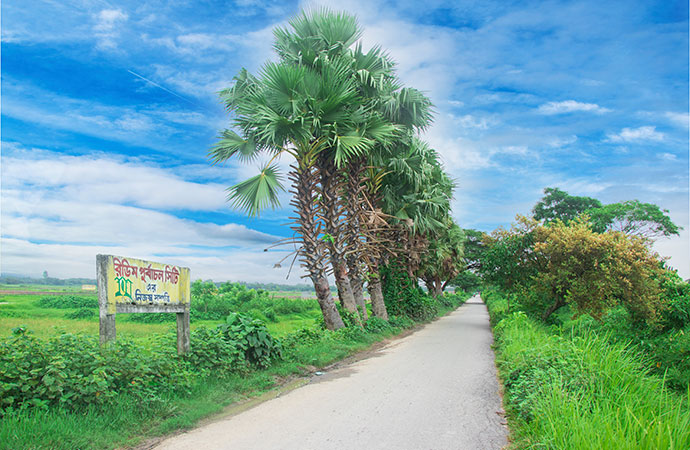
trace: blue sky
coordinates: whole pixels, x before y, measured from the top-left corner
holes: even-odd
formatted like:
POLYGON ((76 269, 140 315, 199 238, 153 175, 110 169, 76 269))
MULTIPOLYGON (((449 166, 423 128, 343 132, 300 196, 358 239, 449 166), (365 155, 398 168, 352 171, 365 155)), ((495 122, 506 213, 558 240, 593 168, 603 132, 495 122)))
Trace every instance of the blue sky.
MULTIPOLYGON (((285 253, 261 250, 287 233, 287 207, 250 220, 227 206, 224 189, 256 172, 256 165, 210 166, 206 154, 229 119, 216 97, 242 66, 255 73, 272 55, 272 31, 302 9, 322 5, 356 14, 364 29, 364 47, 380 44, 392 54, 403 82, 426 92, 437 107, 436 123, 425 134, 458 184, 452 214, 463 227, 488 231, 509 224, 517 213, 528 214, 546 187, 559 187, 572 194, 596 197, 605 203, 636 199, 668 208, 674 221, 685 228, 679 237, 657 241, 655 248, 685 277, 690 277, 688 118, 688 1, 489 1, 423 2, 404 1, 346 0, 321 2, 207 1, 6 0, 2 2, 2 127, 1 272, 68 277, 93 277, 97 252, 168 261, 190 267, 194 278, 283 282, 288 270, 271 268, 285 253)), ((294 272, 289 282, 300 282, 294 272)))

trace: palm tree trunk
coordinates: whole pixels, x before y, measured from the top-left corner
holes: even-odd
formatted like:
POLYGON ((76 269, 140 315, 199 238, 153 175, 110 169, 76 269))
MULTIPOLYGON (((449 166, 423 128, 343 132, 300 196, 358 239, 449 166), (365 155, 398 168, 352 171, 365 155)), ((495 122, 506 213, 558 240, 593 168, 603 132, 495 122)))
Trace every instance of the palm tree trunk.
POLYGON ((311 278, 313 282, 318 301, 321 309, 325 324, 327 329, 332 330, 336 330, 344 326, 342 319, 336 307, 332 297, 328 281, 324 273, 323 275, 312 275, 311 278))
POLYGON ((323 316, 326 327, 332 331, 345 326, 338 312, 332 297, 324 265, 326 254, 323 241, 319 237, 321 227, 317 219, 317 210, 318 204, 314 198, 319 178, 314 168, 299 160, 297 166, 292 166, 292 170, 288 176, 293 184, 293 199, 291 203, 299 215, 293 218, 295 225, 290 228, 301 238, 301 246, 299 253, 302 263, 312 281, 323 316))
POLYGON ((374 316, 388 321, 388 315, 386 306, 384 301, 380 276, 376 273, 370 273, 370 277, 368 283, 368 290, 371 298, 372 310, 374 316))
POLYGON ((347 264, 343 255, 344 239, 342 228, 342 199, 338 194, 338 188, 341 180, 333 162, 326 156, 319 157, 319 164, 321 192, 321 205, 323 222, 327 236, 326 240, 339 296, 346 310, 355 314, 358 320, 357 306, 348 275, 347 264))
POLYGON ((368 320, 368 313, 364 299, 363 286, 363 281, 361 277, 359 265, 357 263, 356 257, 350 255, 347 259, 349 271, 349 278, 355 302, 362 315, 364 321, 368 320))

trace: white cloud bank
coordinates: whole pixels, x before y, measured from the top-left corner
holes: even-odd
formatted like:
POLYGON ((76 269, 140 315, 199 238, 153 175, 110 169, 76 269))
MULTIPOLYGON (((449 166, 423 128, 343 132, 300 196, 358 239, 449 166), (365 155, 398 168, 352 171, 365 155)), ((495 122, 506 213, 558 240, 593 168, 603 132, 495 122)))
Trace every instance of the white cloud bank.
POLYGON ((539 106, 538 111, 539 113, 547 115, 563 114, 575 112, 590 112, 598 114, 603 114, 612 110, 605 108, 593 103, 584 103, 571 100, 565 100, 567 101, 555 102, 549 102, 539 106))
MULTIPOLYGON (((273 264, 285 256, 285 252, 262 252, 264 248, 280 238, 236 223, 218 224, 204 220, 206 213, 221 214, 228 209, 223 184, 193 182, 176 175, 173 169, 164 169, 143 161, 118 159, 101 155, 71 156, 40 150, 22 151, 10 145, 10 155, 3 156, 2 173, 1 272, 40 275, 44 269, 56 277, 85 277, 93 273, 96 253, 125 255, 152 260, 162 260, 191 267, 195 278, 213 278, 218 280, 283 281, 287 270, 272 270, 273 264)), ((295 270, 290 280, 298 282, 299 270, 295 270)))
POLYGON ((642 141, 662 141, 665 139, 665 135, 661 132, 657 132, 655 126, 644 126, 637 128, 623 128, 620 133, 607 135, 607 141, 615 143, 628 143, 642 141))

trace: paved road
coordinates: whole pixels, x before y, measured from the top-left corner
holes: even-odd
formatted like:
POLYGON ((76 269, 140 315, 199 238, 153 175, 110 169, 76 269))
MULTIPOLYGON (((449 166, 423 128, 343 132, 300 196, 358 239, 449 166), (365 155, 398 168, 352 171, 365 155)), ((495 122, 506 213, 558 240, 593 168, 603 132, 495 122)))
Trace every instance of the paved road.
POLYGON ((168 439, 159 444, 157 450, 235 449, 248 450, 293 449, 297 450, 364 449, 465 449, 469 450, 498 449, 507 444, 507 430, 504 426, 491 344, 492 340, 486 308, 476 296, 456 311, 404 338, 393 342, 370 357, 322 376, 314 376, 309 384, 239 414, 168 439))

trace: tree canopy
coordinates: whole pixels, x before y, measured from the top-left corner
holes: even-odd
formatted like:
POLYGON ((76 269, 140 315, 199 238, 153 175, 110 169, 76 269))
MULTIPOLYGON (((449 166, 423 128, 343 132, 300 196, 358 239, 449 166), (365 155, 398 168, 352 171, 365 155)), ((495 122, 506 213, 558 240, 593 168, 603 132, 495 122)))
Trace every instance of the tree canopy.
POLYGON ((654 204, 631 200, 604 205, 599 200, 589 197, 572 196, 559 188, 544 188, 545 196, 533 207, 533 218, 546 224, 559 220, 566 224, 579 217, 586 215, 594 231, 601 233, 608 231, 619 231, 625 234, 637 236, 647 239, 651 239, 665 236, 678 235, 681 228, 674 224, 668 215, 669 211, 661 208, 654 204))
POLYGON ((565 223, 572 221, 581 214, 592 209, 601 207, 601 203, 599 200, 589 197, 572 196, 566 192, 558 188, 552 188, 548 187, 544 189, 544 197, 533 207, 533 217, 537 220, 547 223, 556 220, 560 220, 565 223))

